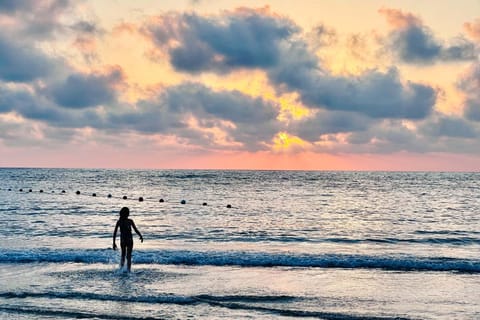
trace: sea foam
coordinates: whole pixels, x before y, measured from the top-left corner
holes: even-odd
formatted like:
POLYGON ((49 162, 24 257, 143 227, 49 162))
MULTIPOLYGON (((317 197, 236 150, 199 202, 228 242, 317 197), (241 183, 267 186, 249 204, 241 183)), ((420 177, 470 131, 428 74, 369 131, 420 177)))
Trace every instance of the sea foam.
MULTIPOLYGON (((480 273, 480 260, 443 257, 426 257, 407 255, 366 255, 344 254, 322 254, 318 255, 287 253, 278 253, 234 251, 201 251, 179 250, 139 250, 134 253, 133 264, 187 265, 200 266, 206 265, 217 266, 264 267, 305 267, 328 268, 365 269, 380 269, 396 271, 444 271, 474 273, 480 273)), ((33 263, 37 262, 60 263, 99 263, 110 264, 117 263, 118 255, 110 249, 56 249, 40 248, 38 249, 20 250, 16 249, 4 250, 0 253, 0 263, 33 263)))

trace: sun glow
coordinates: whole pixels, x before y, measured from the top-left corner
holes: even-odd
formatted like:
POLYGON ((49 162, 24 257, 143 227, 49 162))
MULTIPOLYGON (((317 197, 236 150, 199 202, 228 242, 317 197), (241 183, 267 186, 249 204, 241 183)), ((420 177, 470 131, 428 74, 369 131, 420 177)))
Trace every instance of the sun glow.
POLYGON ((273 139, 274 144, 272 148, 274 152, 282 152, 295 151, 304 150, 309 148, 309 144, 303 140, 298 137, 291 135, 286 132, 279 132, 273 139))

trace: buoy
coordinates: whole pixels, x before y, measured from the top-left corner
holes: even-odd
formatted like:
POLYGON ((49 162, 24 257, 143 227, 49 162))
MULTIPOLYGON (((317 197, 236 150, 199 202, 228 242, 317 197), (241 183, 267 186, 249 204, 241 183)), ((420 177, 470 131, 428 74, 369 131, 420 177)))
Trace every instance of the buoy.
POLYGON ((29 189, 29 192, 32 192, 32 189, 29 189))
POLYGON ((43 190, 38 191, 41 193, 43 193, 43 190))
POLYGON ((55 193, 54 189, 53 191, 52 189, 52 193, 55 193))
POLYGON ((92 196, 95 197, 96 197, 96 193, 93 193, 92 196))
POLYGON ((158 201, 161 203, 165 202, 164 201, 164 199, 162 198, 158 201))
POLYGON ((186 204, 186 201, 185 200, 181 200, 181 204, 186 204))
POLYGON ((65 189, 64 191, 63 189, 61 193, 66 193, 65 189))
POLYGON ((231 208, 233 207, 229 204, 228 203, 227 208, 231 208))
POLYGON ((123 199, 126 200, 127 198, 127 196, 123 196, 123 199))
POLYGON ((79 195, 80 195, 80 191, 76 191, 76 194, 79 195))
POLYGON ((110 198, 113 196, 110 194, 109 193, 107 197, 110 198))
POLYGON ((141 202, 145 201, 144 200, 143 197, 139 197, 138 201, 141 202))
POLYGON ((8 191, 11 191, 11 188, 9 188, 8 191))
POLYGON ((20 192, 23 192, 23 189, 19 189, 20 192))
POLYGON ((204 201, 202 205, 204 206, 207 206, 207 203, 205 202, 204 201))

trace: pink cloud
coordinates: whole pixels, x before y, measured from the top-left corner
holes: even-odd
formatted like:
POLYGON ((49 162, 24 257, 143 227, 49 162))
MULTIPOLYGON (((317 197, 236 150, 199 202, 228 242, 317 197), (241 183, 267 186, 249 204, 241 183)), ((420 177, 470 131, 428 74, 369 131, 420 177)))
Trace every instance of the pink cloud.
POLYGON ((475 40, 480 41, 480 19, 477 19, 473 22, 468 22, 464 24, 464 28, 467 33, 471 38, 475 40))
POLYGON ((416 16, 411 13, 405 12, 401 10, 395 9, 386 8, 382 8, 377 11, 386 17, 388 23, 392 26, 396 28, 405 28, 413 25, 418 26, 422 25, 422 21, 416 16))

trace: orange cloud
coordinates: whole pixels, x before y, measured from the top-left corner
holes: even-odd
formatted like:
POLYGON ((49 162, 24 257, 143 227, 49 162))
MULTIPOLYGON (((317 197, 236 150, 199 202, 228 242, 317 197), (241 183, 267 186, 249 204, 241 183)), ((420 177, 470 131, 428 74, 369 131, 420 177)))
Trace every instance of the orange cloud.
POLYGON ((78 36, 73 43, 73 47, 75 47, 82 54, 84 58, 87 62, 91 62, 97 59, 98 59, 96 38, 90 37, 78 36))
MULTIPOLYGON (((239 7, 231 11, 235 14, 248 16, 252 14, 253 11, 253 13, 257 13, 262 15, 279 16, 279 15, 272 12, 270 7, 269 5, 265 5, 264 7, 257 8, 239 7)), ((230 11, 224 11, 227 13, 230 11)))
POLYGON ((132 34, 134 34, 138 32, 138 27, 133 23, 122 22, 114 27, 112 32, 114 36, 115 35, 119 35, 123 33, 132 34))
POLYGON ((468 22, 464 24, 464 28, 469 36, 473 39, 479 41, 480 41, 480 19, 477 19, 473 22, 468 22))
POLYGON ((388 23, 392 26, 398 28, 404 28, 413 25, 417 25, 417 26, 422 24, 421 20, 416 16, 412 14, 407 12, 403 12, 402 10, 385 8, 382 8, 377 11, 386 17, 388 23))

